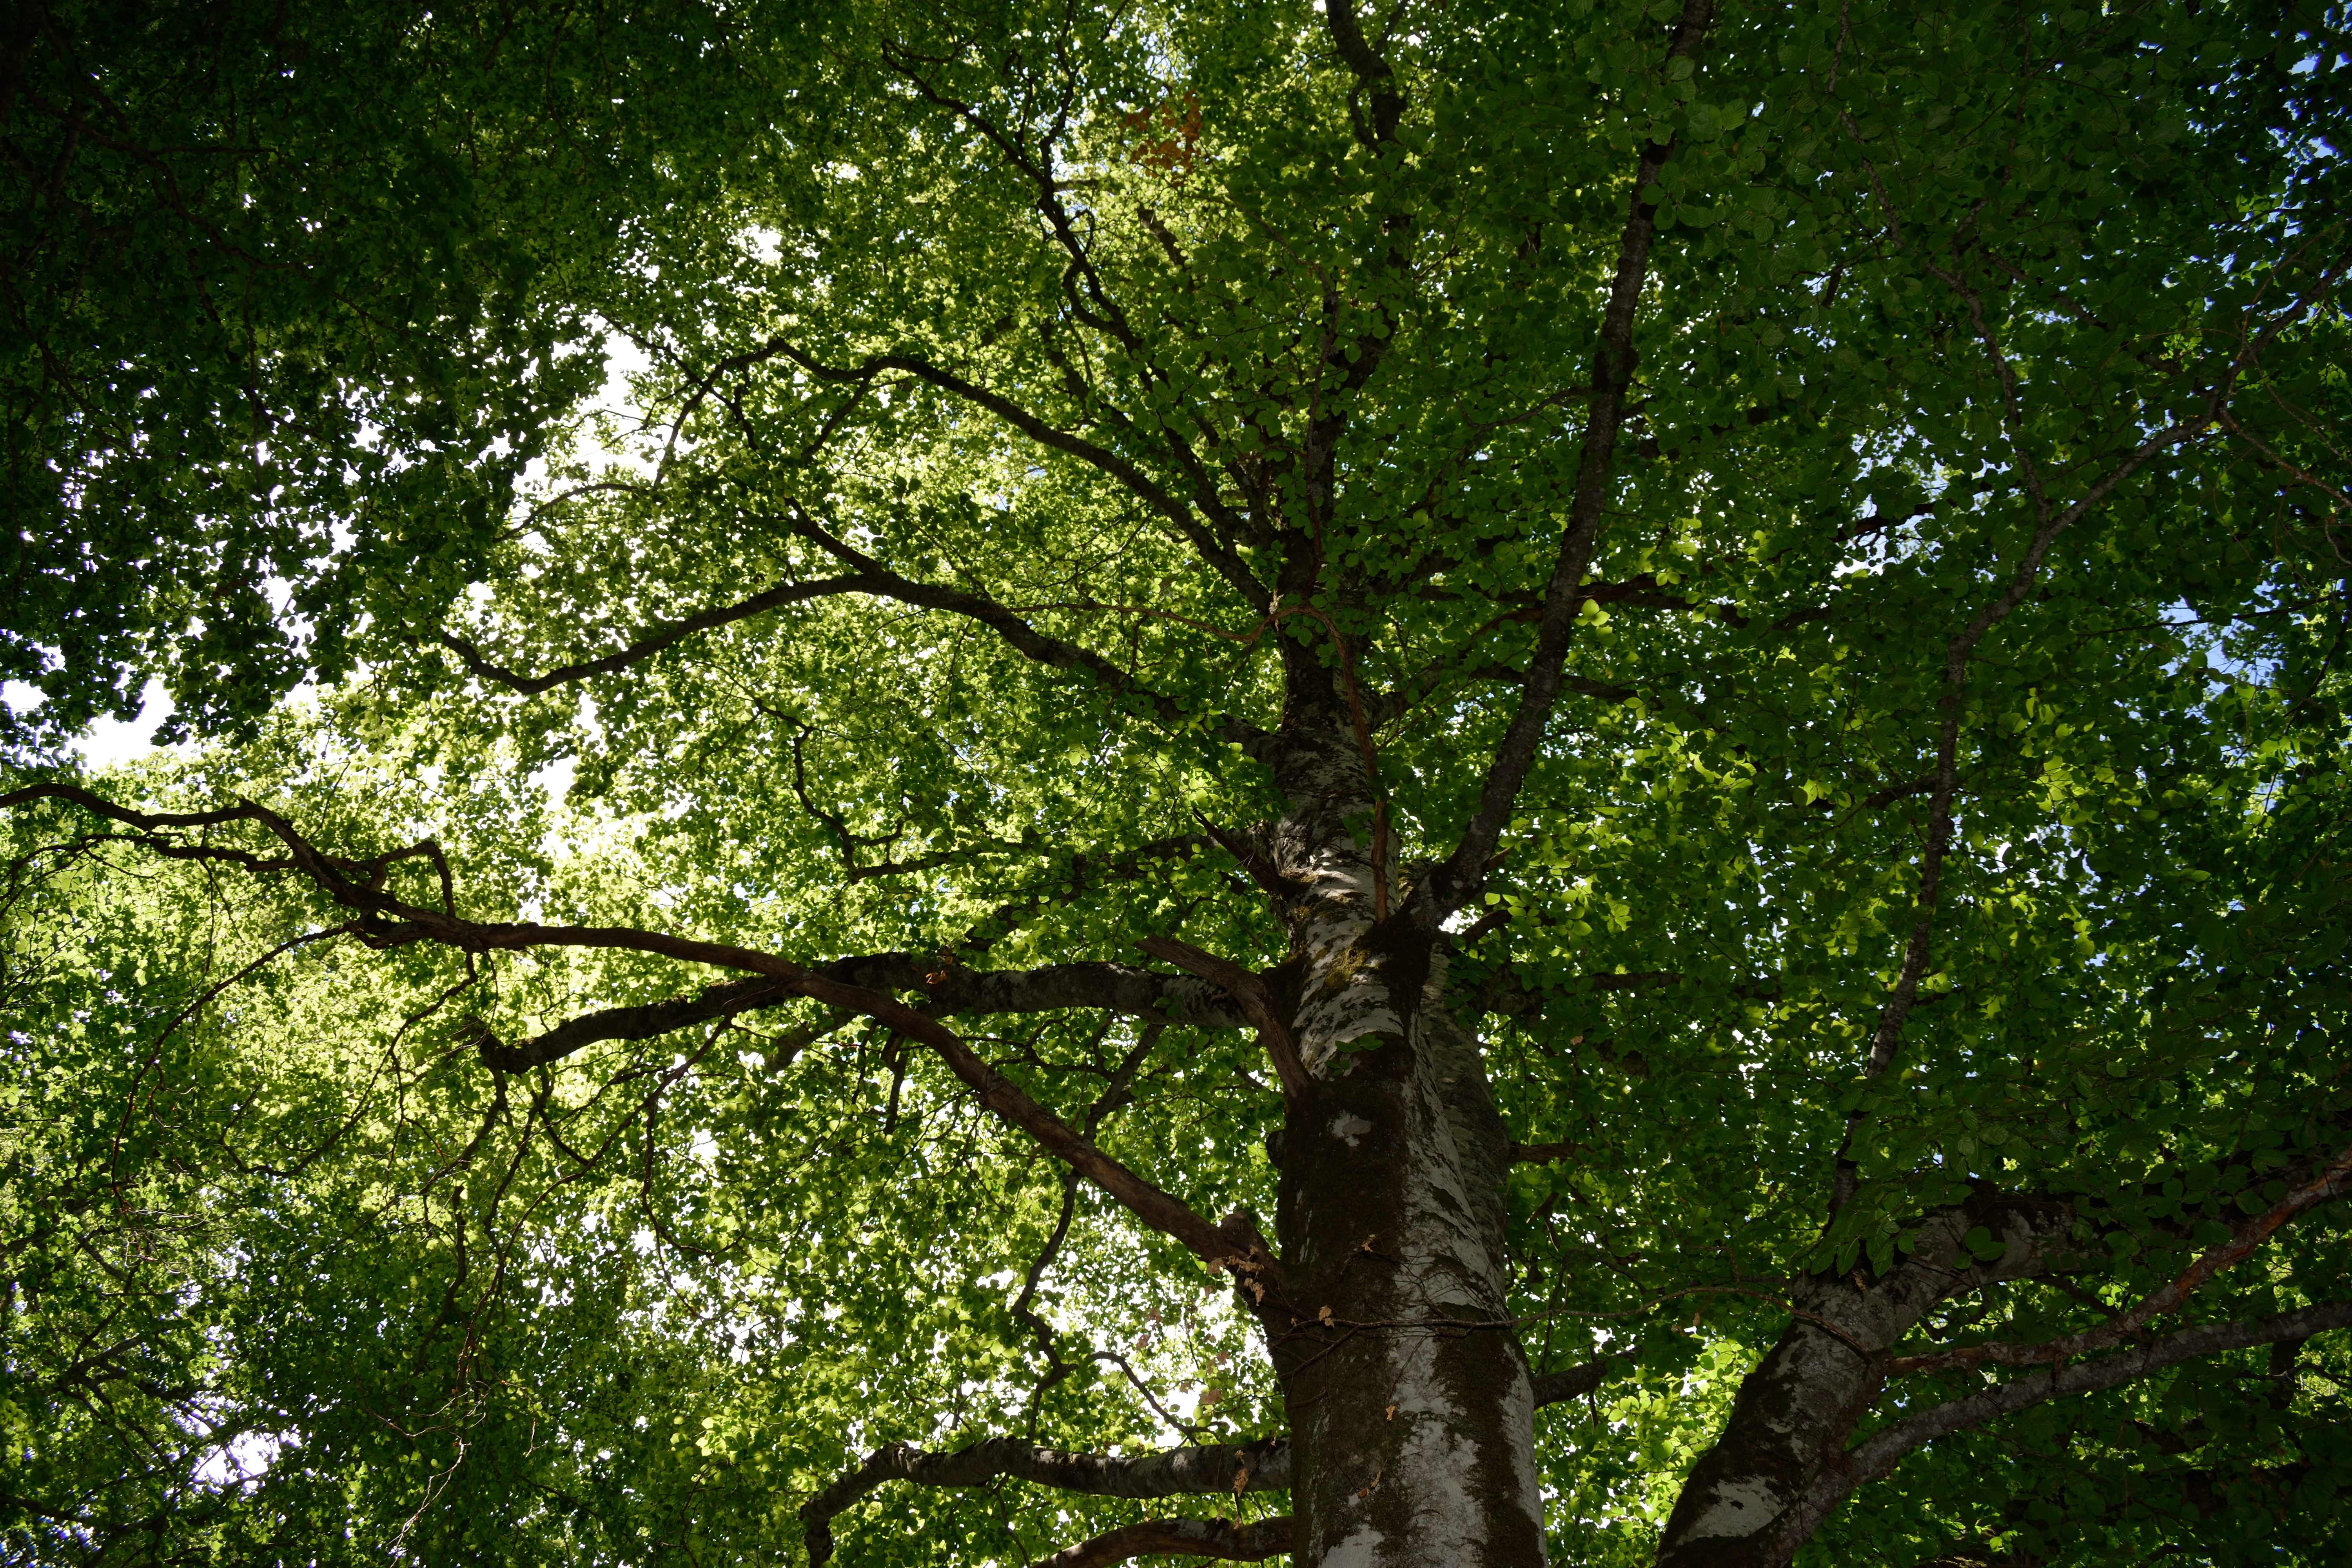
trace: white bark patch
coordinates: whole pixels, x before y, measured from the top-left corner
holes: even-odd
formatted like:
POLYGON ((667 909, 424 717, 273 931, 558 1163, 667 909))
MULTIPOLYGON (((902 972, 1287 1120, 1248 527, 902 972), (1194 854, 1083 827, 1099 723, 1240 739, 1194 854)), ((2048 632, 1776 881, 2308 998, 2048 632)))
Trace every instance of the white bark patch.
POLYGON ((1380 1531, 1367 1526, 1355 1531, 1328 1550, 1321 1561, 1320 1568, 1375 1568, 1380 1560, 1376 1552, 1385 1539, 1380 1531))
POLYGON ((1333 1136, 1342 1140, 1351 1148, 1359 1146, 1362 1135, 1373 1131, 1373 1122, 1351 1113, 1343 1113, 1329 1123, 1329 1131, 1333 1136))
POLYGON ((1345 735, 1333 735, 1333 748, 1288 787, 1296 796, 1304 784, 1321 808, 1311 818, 1287 820, 1276 834, 1276 858, 1284 874, 1303 884, 1299 898, 1285 905, 1284 917, 1307 961, 1300 1005, 1292 1026, 1302 1062, 1310 1072, 1323 1074, 1348 1042, 1372 1034, 1402 1032, 1402 1019, 1376 962, 1358 943, 1370 927, 1378 901, 1368 852, 1337 828, 1344 816, 1370 804, 1356 797, 1360 789, 1360 770, 1345 735))
POLYGON ((1404 1168, 1411 1173, 1405 1193, 1405 1246, 1400 1286, 1433 1315, 1475 1313, 1507 1298, 1507 1281, 1497 1259, 1490 1254, 1463 1176, 1462 1162, 1433 1071, 1429 1041, 1421 1039, 1421 1102, 1425 1115, 1402 1130, 1402 1140, 1411 1151, 1404 1168))
POLYGON ((1301 1060, 1310 1072, 1323 1073, 1347 1043, 1368 1035, 1402 1033, 1403 1021, 1386 1003, 1384 991, 1346 998, 1349 1005, 1331 1009, 1330 1015, 1317 1016, 1313 1008, 1302 1019, 1300 1051, 1301 1060))
MULTIPOLYGON (((1426 1568, 1430 1564, 1480 1564, 1489 1560, 1494 1541, 1495 1445, 1511 1449, 1506 1493, 1540 1539, 1541 1497, 1531 1445, 1533 1401, 1523 1377, 1506 1394, 1502 1411, 1467 1408, 1439 1370, 1440 1342, 1427 1334, 1402 1333, 1391 1340, 1386 1357, 1401 1439, 1380 1490, 1391 1496, 1401 1490, 1411 1526, 1380 1555, 1362 1560, 1387 1568, 1426 1568)), ((1400 1311, 1433 1316, 1487 1315, 1502 1297, 1506 1283, 1481 1235, 1426 1047, 1419 1094, 1403 1127, 1381 1130, 1404 1146, 1407 1178, 1396 1279, 1400 1311)))
POLYGON ((1352 908, 1357 891, 1352 879, 1331 879, 1342 882, 1348 895, 1332 917, 1318 920, 1306 929, 1301 944, 1308 957, 1300 1006, 1293 1024, 1301 1058, 1309 1071, 1319 1072, 1334 1059, 1346 1043, 1370 1034, 1403 1032, 1403 1022, 1391 1000, 1385 975, 1357 942, 1373 922, 1352 908))
POLYGON ((1424 1341, 1411 1335, 1391 1357, 1396 1384, 1397 1420, 1411 1423, 1393 1464, 1397 1485, 1410 1485, 1412 1521, 1412 1562, 1416 1564, 1444 1563, 1477 1563, 1486 1558, 1486 1530, 1475 1484, 1484 1445, 1454 1430, 1463 1415, 1428 1376, 1431 1359, 1424 1341))
POLYGON ((1685 1538, 1738 1538, 1754 1534, 1770 1523, 1781 1510, 1781 1503, 1769 1485, 1752 1477, 1724 1481, 1717 1485, 1711 1506, 1685 1531, 1685 1538))

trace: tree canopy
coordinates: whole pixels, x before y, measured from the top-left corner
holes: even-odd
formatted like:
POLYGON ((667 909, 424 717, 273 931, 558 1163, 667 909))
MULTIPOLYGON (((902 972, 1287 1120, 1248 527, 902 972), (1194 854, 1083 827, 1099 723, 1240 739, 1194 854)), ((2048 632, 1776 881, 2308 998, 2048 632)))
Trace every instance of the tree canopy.
POLYGON ((18 5, 0 63, 0 299, 7 868, 0 930, 0 1555, 32 1563, 1104 1563, 1147 1556, 1370 1563, 2336 1564, 2348 1560, 2352 936, 2352 405, 2344 7, 2212 0, 2098 5, 1202 3, 18 5), (92 771, 68 742, 159 680, 173 748, 92 771))

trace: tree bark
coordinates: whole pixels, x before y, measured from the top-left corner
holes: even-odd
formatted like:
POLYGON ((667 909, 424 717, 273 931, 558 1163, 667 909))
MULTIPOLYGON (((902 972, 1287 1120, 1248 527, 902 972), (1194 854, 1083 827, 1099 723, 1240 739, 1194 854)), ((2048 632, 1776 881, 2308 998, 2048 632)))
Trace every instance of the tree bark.
POLYGON ((1792 1511, 1825 1473, 1845 1463, 1845 1440, 1885 1388, 1883 1356, 1937 1301, 1999 1281, 2042 1273, 2072 1229, 2073 1209, 2063 1203, 1989 1194, 1929 1216, 1917 1226, 1913 1252, 1882 1276, 1860 1267, 1843 1279, 1829 1274, 1801 1277, 1789 1286, 1793 1321, 1743 1382, 1723 1431, 1688 1476, 1662 1535, 1658 1568, 1782 1568, 1811 1528, 1791 1531, 1792 1511), (1999 1243, 2000 1251, 1982 1262, 1973 1258, 1963 1238, 1979 1226, 1999 1243))
POLYGON ((1346 829, 1370 816, 1368 775, 1343 718, 1282 758, 1292 811, 1271 837, 1293 956, 1277 974, 1307 1077, 1273 1144, 1279 1180, 1280 1270, 1258 1308, 1286 1392, 1293 1454, 1294 1561, 1309 1568, 1470 1563, 1497 1568, 1544 1563, 1542 1507, 1533 1449, 1530 1371, 1509 1318, 1502 1184, 1511 1149, 1475 1048, 1444 1007, 1443 934, 1417 931, 1402 914, 1376 923, 1371 850, 1346 829))

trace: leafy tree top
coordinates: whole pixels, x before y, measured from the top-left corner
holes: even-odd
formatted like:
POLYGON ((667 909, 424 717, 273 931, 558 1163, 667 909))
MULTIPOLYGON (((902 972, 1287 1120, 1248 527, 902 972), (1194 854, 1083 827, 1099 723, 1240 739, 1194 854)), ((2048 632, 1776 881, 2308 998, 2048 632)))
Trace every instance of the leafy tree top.
MULTIPOLYGON (((1028 1446, 1076 1452, 1278 1441, 1308 1388, 1400 1323, 1318 1240, 1302 1130, 1409 1058, 1456 1128, 1467 1236, 1492 1218, 1495 1279, 1467 1300, 1535 1373, 1536 1443, 1556 1560, 1707 1562, 1712 1500, 1771 1497, 1781 1560, 2335 1562, 2345 1360, 2347 487, 2341 8, 1590 5, 1367 11, 1296 5, 394 8, 28 9, 8 65, 6 673, 47 696, 15 718, 1 1244, 25 1263, 7 1301, 10 1548, 39 1554, 415 1553, 443 1561, 763 1561, 839 1540, 842 1561, 1027 1560, 1178 1505, 1099 1500, 1028 1446), (204 745, 92 780, 54 747, 154 676, 204 745), (1809 1344, 1868 1370, 1799 1465, 1749 1428, 1809 1344)), ((1247 1449, 1147 1546, 1261 1556, 1352 1504, 1299 1435, 1297 1470, 1247 1449)))

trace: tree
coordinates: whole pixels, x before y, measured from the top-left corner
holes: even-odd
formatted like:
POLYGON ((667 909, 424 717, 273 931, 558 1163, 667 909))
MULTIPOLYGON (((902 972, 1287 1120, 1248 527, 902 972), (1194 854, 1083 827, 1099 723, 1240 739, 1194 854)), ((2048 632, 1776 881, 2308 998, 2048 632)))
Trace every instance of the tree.
MULTIPOLYGON (((16 1550, 115 1561, 409 1552, 446 1561, 1117 1561, 1150 1553, 1313 1563, 2341 1561, 2348 1228, 2346 365, 2343 12, 2261 5, 1395 8, 918 6, 368 17, 356 29, 500 89, 466 119, 438 85, 384 101, 415 146, 507 148, 530 178, 467 198, 481 253, 535 258, 510 313, 551 373, 450 433, 362 422, 404 366, 492 341, 466 311, 412 318, 400 353, 328 389, 288 379, 342 263, 235 368, 248 399, 314 398, 320 521, 270 558, 291 596, 184 756, 92 780, 24 750, 13 808, 9 1376, 16 1550), (593 326, 635 345, 640 427, 583 414, 574 344, 593 326), (420 521, 355 569, 330 524, 382 483, 420 521), (421 462, 454 442, 467 519, 444 535, 421 462)), ((92 347, 127 369, 113 447, 59 416, 16 426, 106 482, 147 447, 139 375, 195 397, 227 372, 92 347)), ((114 583, 205 557, 228 503, 162 481, 121 491, 163 562, 88 531, 114 583)), ((13 619, 20 656, 120 691, 209 620, 181 597, 76 663, 13 619)), ((256 189, 254 224, 334 227, 362 178, 256 189)), ((410 144, 287 110, 284 168, 410 144)), ((269 463, 261 419, 202 463, 269 463)))

